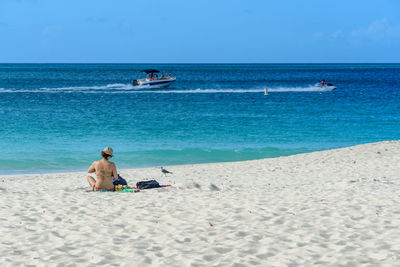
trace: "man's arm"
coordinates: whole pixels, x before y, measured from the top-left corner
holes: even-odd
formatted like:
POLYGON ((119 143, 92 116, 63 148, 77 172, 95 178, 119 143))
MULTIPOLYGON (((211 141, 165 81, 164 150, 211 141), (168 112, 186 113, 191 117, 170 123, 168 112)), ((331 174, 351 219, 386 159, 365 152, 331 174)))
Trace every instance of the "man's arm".
POLYGON ((97 162, 93 162, 91 166, 89 167, 88 172, 89 173, 94 173, 95 171, 95 163, 97 162))

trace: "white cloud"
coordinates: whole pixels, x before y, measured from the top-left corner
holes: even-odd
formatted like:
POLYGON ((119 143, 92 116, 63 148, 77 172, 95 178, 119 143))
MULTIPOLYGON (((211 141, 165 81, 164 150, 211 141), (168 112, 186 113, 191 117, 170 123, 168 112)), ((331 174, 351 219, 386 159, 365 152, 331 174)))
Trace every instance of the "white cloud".
POLYGON ((58 26, 46 26, 42 31, 42 36, 48 37, 46 36, 51 36, 62 31, 62 27, 58 26))
POLYGON ((393 41, 400 41, 400 25, 392 24, 387 18, 383 18, 378 20, 373 21, 368 25, 364 27, 357 29, 346 31, 339 29, 331 33, 327 33, 319 32, 314 33, 312 37, 316 39, 328 41, 340 41, 349 42, 355 44, 376 42, 374 43, 389 43, 393 41))
POLYGON ((120 26, 122 30, 127 32, 132 33, 134 28, 133 27, 133 26, 129 21, 125 20, 121 22, 120 25, 120 26))
POLYGON ((400 39, 400 26, 391 24, 386 18, 381 19, 373 21, 366 27, 354 30, 351 33, 351 37, 357 40, 364 39, 362 40, 383 41, 389 41, 395 39, 400 39))
POLYGON ((333 39, 338 39, 344 37, 344 32, 340 29, 330 34, 329 37, 333 39))
POLYGON ((105 23, 109 21, 107 18, 103 17, 89 17, 85 19, 85 22, 88 23, 105 23))
POLYGON ((12 0, 8 2, 14 2, 23 4, 27 3, 31 3, 35 4, 38 3, 38 0, 12 0))
POLYGON ((322 32, 317 32, 313 34, 313 38, 316 39, 320 39, 324 37, 324 33, 322 32))

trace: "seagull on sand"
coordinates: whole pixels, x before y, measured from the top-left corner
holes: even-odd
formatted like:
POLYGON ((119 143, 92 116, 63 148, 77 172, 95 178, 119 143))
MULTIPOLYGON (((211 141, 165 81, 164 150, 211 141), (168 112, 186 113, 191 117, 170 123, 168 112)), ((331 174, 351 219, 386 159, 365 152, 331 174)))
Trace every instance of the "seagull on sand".
POLYGON ((160 168, 162 173, 166 176, 168 174, 173 174, 173 173, 165 169, 161 166, 160 168))

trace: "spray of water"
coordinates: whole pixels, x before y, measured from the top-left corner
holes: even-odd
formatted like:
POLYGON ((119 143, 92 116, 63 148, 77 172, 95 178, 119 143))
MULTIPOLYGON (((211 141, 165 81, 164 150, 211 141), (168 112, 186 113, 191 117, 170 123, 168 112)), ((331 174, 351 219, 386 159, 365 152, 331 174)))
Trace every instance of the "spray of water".
MULTIPOLYGON (((102 86, 89 86, 67 87, 49 88, 29 89, 7 88, 0 88, 0 93, 121 93, 148 93, 157 94, 155 93, 164 94, 178 94, 213 93, 211 94, 220 93, 263 93, 265 88, 254 88, 244 89, 240 88, 218 89, 211 88, 207 89, 203 89, 199 88, 195 89, 182 89, 178 90, 174 89, 159 89, 149 90, 148 87, 138 86, 134 86, 130 84, 115 83, 102 86)), ((272 87, 268 88, 268 92, 315 92, 332 91, 334 87, 322 87, 318 85, 310 85, 306 87, 272 87)))

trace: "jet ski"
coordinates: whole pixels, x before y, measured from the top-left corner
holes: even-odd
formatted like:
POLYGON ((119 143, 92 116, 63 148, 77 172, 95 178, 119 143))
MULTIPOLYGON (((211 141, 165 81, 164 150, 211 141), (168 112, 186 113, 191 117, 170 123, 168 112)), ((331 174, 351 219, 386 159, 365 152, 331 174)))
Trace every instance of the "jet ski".
POLYGON ((331 91, 336 89, 336 85, 335 87, 334 85, 330 83, 326 83, 323 85, 319 83, 315 85, 320 88, 324 91, 331 91))

